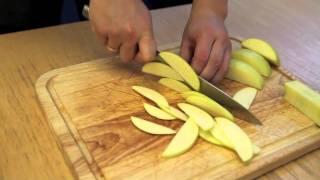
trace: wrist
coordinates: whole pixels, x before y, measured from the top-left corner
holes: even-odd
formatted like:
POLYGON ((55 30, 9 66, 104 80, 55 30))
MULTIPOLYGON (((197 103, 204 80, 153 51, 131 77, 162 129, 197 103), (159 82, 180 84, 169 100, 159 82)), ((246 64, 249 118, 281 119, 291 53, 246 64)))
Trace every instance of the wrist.
POLYGON ((211 13, 218 17, 223 18, 221 19, 225 20, 228 14, 228 0, 193 0, 192 11, 192 12, 197 11, 195 12, 206 13, 211 13))

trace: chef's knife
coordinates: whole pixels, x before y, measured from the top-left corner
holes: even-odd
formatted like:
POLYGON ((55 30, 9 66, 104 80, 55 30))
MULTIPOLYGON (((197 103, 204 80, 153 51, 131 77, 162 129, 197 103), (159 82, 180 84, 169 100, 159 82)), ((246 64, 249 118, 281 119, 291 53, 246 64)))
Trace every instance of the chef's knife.
MULTIPOLYGON (((240 104, 237 102, 231 97, 220 89, 206 80, 199 76, 200 82, 200 92, 206 95, 212 99, 225 106, 229 108, 236 117, 245 121, 255 124, 262 125, 262 123, 250 112, 240 104)), ((86 4, 83 9, 82 13, 84 17, 88 18, 89 7, 86 4)), ((159 54, 159 51, 157 51, 157 54, 159 54)))

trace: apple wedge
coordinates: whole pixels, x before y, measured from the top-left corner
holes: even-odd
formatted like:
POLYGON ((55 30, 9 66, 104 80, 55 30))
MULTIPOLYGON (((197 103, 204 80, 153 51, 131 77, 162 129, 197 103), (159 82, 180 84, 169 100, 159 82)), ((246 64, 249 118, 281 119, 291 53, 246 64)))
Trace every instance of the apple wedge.
POLYGON ((246 85, 251 86, 258 89, 262 89, 264 84, 264 80, 262 77, 253 67, 246 63, 239 60, 233 59, 230 62, 230 64, 229 69, 227 73, 226 78, 242 83, 246 85))
POLYGON ((199 129, 196 123, 192 120, 188 119, 184 124, 173 138, 165 150, 162 154, 162 156, 168 158, 176 156, 182 154, 191 148, 197 139, 198 135, 199 129))
POLYGON ((183 83, 179 81, 173 79, 167 78, 161 78, 158 82, 163 85, 171 89, 181 93, 181 92, 190 91, 191 89, 183 83))
POLYGON ((195 72, 189 64, 181 57, 171 52, 160 52, 159 55, 163 61, 173 68, 194 90, 199 91, 200 87, 200 81, 197 74, 195 72))
POLYGON ((213 119, 208 113, 197 107, 190 104, 184 103, 179 103, 178 106, 181 110, 185 112, 190 118, 192 118, 201 129, 206 131, 210 129, 214 126, 214 122, 215 123, 213 119))
POLYGON ((247 49, 239 49, 232 52, 232 58, 243 61, 244 62, 250 65, 254 68, 262 75, 266 77, 269 77, 271 74, 271 68, 267 60, 262 56, 254 51, 247 49))
POLYGON ((172 106, 168 106, 170 107, 161 107, 163 110, 170 114, 178 119, 185 121, 187 121, 188 118, 187 115, 186 115, 178 109, 172 106))
POLYGON ((234 94, 233 99, 239 103, 240 104, 247 109, 249 109, 257 93, 257 89, 249 87, 245 87, 247 88, 244 88, 240 90, 234 94))
POLYGON ((280 64, 280 61, 278 55, 276 51, 270 44, 263 40, 255 38, 248 38, 250 39, 243 40, 241 43, 242 47, 252 50, 260 54, 266 58, 269 62, 277 66, 281 65, 280 64))
POLYGON ((215 101, 205 96, 206 97, 201 96, 193 95, 186 98, 186 100, 187 102, 200 108, 212 115, 214 117, 224 117, 228 119, 233 120, 234 118, 232 114, 226 109, 215 101))
POLYGON ((153 75, 161 77, 164 77, 174 79, 179 81, 183 81, 183 78, 174 70, 169 66, 163 63, 157 62, 152 62, 145 64, 142 68, 142 72, 153 75))
POLYGON ((169 107, 169 104, 165 97, 161 95, 161 94, 156 91, 149 88, 144 87, 140 86, 132 86, 132 89, 139 93, 141 95, 147 98, 155 103, 160 107, 169 107))
POLYGON ((217 126, 221 128, 227 138, 228 139, 229 139, 233 146, 235 150, 243 162, 246 162, 253 158, 253 145, 250 139, 247 135, 241 128, 231 121, 225 118, 217 117, 219 118, 215 118, 218 125, 217 126))
POLYGON ((158 119, 165 120, 173 120, 177 118, 172 115, 159 108, 154 106, 147 103, 144 103, 144 107, 147 113, 152 116, 158 119))
POLYGON ((142 131, 150 134, 161 135, 175 134, 176 132, 176 131, 164 126, 154 123, 145 120, 137 117, 132 116, 131 119, 131 120, 135 127, 136 127, 142 131))
POLYGON ((181 95, 184 99, 186 99, 191 96, 200 96, 205 98, 209 98, 207 96, 199 92, 195 91, 185 91, 187 92, 182 92, 181 95))
POLYGON ((223 145, 220 141, 213 136, 210 131, 205 131, 201 129, 199 129, 199 135, 202 139, 206 140, 206 141, 216 145, 223 145))
POLYGON ((292 105, 303 113, 312 120, 319 126, 320 126, 320 94, 310 88, 304 84, 298 81, 292 81, 285 83, 285 92, 284 99, 286 100, 292 105))

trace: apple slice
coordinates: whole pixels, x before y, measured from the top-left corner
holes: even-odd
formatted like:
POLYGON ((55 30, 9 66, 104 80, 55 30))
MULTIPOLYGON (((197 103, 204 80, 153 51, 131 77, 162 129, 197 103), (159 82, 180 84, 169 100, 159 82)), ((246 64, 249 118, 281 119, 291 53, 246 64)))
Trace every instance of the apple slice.
POLYGON ((155 103, 160 107, 169 107, 169 105, 166 99, 166 98, 156 91, 149 88, 144 87, 140 86, 132 86, 132 89, 139 93, 141 95, 147 98, 155 103))
POLYGON ((250 160, 253 156, 253 147, 252 143, 250 139, 247 135, 241 128, 231 121, 225 118, 217 117, 219 118, 215 118, 219 127, 221 127, 221 129, 224 133, 227 138, 229 139, 233 146, 235 150, 241 159, 242 161, 246 162, 250 160))
POLYGON ((188 117, 182 112, 178 109, 172 106, 168 106, 170 107, 161 107, 163 110, 170 114, 178 119, 185 121, 187 121, 188 117))
POLYGON ((158 82, 163 85, 169 88, 178 92, 181 92, 190 91, 191 89, 183 83, 179 81, 173 79, 167 78, 161 78, 158 82))
POLYGON ((162 156, 167 158, 176 156, 182 154, 191 148, 195 142, 198 136, 199 129, 195 122, 192 120, 188 119, 184 124, 173 138, 165 150, 162 154, 162 156))
POLYGON ((145 120, 137 117, 132 116, 131 119, 131 120, 135 127, 136 127, 142 131, 143 131, 150 134, 161 135, 175 134, 176 132, 176 131, 164 126, 154 123, 145 120))
POLYGON ((212 143, 213 144, 220 145, 224 145, 209 132, 211 131, 205 131, 201 129, 199 129, 199 135, 200 137, 208 142, 212 143))
POLYGON ((226 78, 254 87, 258 89, 262 89, 264 84, 264 80, 260 74, 251 66, 246 63, 239 60, 233 59, 230 62, 230 64, 229 69, 227 73, 226 78))
POLYGON ((281 65, 280 64, 280 61, 278 55, 276 51, 270 44, 263 40, 255 38, 248 38, 250 39, 243 40, 241 43, 242 47, 252 50, 260 54, 266 58, 271 63, 277 66, 281 65))
POLYGON ((232 52, 232 58, 243 61, 244 62, 250 65, 254 68, 262 75, 266 77, 269 77, 271 74, 271 68, 267 60, 262 56, 254 51, 247 49, 239 49, 232 52))
POLYGON ((320 126, 320 94, 310 88, 304 84, 298 81, 291 81, 286 83, 285 84, 285 93, 284 98, 292 105, 303 113, 312 120, 319 126, 320 126))
POLYGON ((157 107, 154 106, 147 103, 144 103, 144 107, 147 113, 152 116, 158 119, 167 120, 172 120, 177 119, 174 116, 157 107))
POLYGON ((212 128, 213 127, 215 122, 214 121, 212 117, 206 112, 195 106, 185 103, 180 103, 179 102, 178 107, 183 111, 198 124, 200 128, 206 131, 212 128))
POLYGON ((189 64, 181 57, 171 52, 160 52, 159 55, 163 61, 173 68, 194 90, 199 91, 200 87, 200 81, 197 74, 195 72, 189 64))
POLYGON ((249 109, 256 95, 257 91, 257 89, 249 87, 245 87, 247 88, 244 88, 240 90, 234 94, 233 99, 239 103, 240 104, 247 109, 249 109))
POLYGON ((197 96, 192 95, 194 96, 190 96, 185 100, 189 103, 198 107, 202 109, 210 114, 215 117, 224 117, 229 119, 232 120, 234 119, 233 115, 226 109, 215 101, 205 96, 197 96))
POLYGON ((183 78, 174 70, 169 66, 163 63, 157 62, 152 62, 145 64, 142 68, 142 72, 153 75, 161 77, 165 77, 173 79, 180 81, 183 81, 183 78))
POLYGON ((182 92, 181 95, 184 99, 186 99, 191 96, 199 96, 203 97, 208 98, 207 96, 199 92, 195 91, 185 91, 187 92, 182 92))

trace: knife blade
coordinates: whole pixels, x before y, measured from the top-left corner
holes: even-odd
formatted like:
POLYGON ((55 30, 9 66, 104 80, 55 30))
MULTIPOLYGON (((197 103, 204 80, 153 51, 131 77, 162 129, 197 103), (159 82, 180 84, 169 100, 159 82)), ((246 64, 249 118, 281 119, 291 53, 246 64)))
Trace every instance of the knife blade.
POLYGON ((230 96, 217 87, 206 80, 199 76, 200 82, 200 92, 206 95, 212 99, 216 101, 222 105, 227 107, 228 109, 232 111, 233 115, 238 118, 247 122, 259 125, 262 125, 261 121, 256 118, 253 114, 240 104, 237 102, 230 96))

